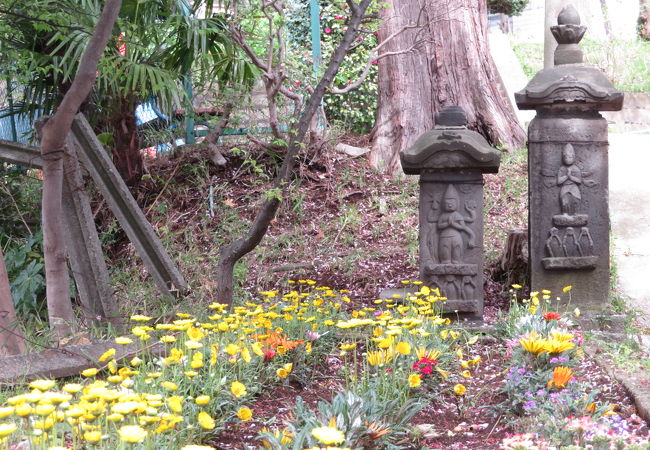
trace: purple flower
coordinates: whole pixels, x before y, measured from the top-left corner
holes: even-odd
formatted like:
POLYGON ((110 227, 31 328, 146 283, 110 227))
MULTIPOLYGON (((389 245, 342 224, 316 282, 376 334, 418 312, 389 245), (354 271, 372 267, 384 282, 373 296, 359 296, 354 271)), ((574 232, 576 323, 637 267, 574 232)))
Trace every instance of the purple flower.
POLYGON ((532 400, 531 400, 524 403, 523 408, 525 410, 531 410, 536 408, 536 402, 532 400))
POLYGON ((524 374, 526 372, 524 368, 520 368, 516 371, 520 374, 524 374))
POLYGON ((313 331, 307 331, 306 334, 309 340, 314 341, 318 340, 319 339, 321 335, 317 332, 313 331))

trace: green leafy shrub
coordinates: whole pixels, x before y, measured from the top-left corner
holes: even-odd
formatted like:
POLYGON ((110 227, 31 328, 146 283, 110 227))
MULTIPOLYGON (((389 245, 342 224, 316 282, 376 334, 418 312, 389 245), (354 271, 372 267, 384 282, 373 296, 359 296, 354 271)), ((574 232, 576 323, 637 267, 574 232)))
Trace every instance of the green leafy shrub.
MULTIPOLYGON (((377 66, 373 63, 366 79, 359 87, 346 94, 331 94, 325 96, 323 103, 328 120, 338 124, 346 130, 361 133, 368 133, 374 124, 378 93, 377 80, 377 66)), ((370 56, 370 52, 377 44, 378 21, 373 21, 364 24, 359 36, 348 53, 333 83, 335 87, 342 88, 354 82, 362 73, 370 56)), ((292 11, 289 15, 288 25, 296 64, 306 73, 312 70, 311 66, 310 9, 309 0, 296 0, 292 11)), ((322 52, 322 61, 328 61, 347 28, 348 11, 345 4, 321 1, 320 7, 322 52)), ((296 88, 301 86, 297 83, 296 88)))
POLYGON ((42 313, 45 296, 44 262, 42 250, 42 232, 38 233, 29 238, 21 245, 17 245, 9 249, 5 254, 5 262, 9 276, 12 295, 15 307, 18 313, 42 313))

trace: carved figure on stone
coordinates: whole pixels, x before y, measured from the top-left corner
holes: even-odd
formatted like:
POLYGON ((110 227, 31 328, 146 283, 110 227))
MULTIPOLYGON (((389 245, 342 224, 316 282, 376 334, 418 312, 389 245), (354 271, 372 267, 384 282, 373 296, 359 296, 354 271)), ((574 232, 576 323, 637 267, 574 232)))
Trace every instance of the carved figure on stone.
POLYGON ((560 188, 559 198, 560 197, 561 212, 566 215, 573 215, 577 213, 577 208, 581 201, 580 184, 582 184, 582 171, 575 162, 575 153, 572 144, 566 144, 562 153, 562 166, 560 166, 557 177, 557 184, 560 188))
POLYGON ((462 298, 466 300, 471 300, 475 298, 475 293, 476 285, 472 276, 464 276, 462 280, 462 298))
POLYGON ((562 240, 559 235, 559 230, 555 227, 551 227, 549 236, 546 241, 546 248, 549 255, 551 257, 565 256, 565 254, 562 240))
POLYGON ((577 239, 578 247, 579 253, 580 251, 580 256, 585 256, 593 254, 593 249, 594 243, 590 233, 588 227, 582 227, 579 235, 577 239))
MULTIPOLYGON (((442 199, 442 208, 443 210, 437 218, 429 221, 435 223, 432 227, 428 244, 433 258, 433 262, 439 264, 458 264, 462 263, 463 257, 463 251, 465 247, 463 240, 463 234, 467 234, 467 248, 475 248, 476 245, 474 232, 466 223, 473 223, 476 217, 476 204, 471 201, 465 202, 464 206, 469 215, 465 217, 458 211, 460 203, 459 195, 455 187, 451 183, 447 188, 442 199)), ((437 209, 434 202, 433 210, 437 209)))
POLYGON ((444 284, 443 293, 444 297, 451 300, 460 298, 460 294, 461 288, 455 275, 446 275, 444 278, 444 284))
POLYGON ((565 254, 565 256, 569 257, 578 256, 578 252, 580 252, 578 241, 573 227, 568 227, 565 232, 564 238, 562 242, 565 254))

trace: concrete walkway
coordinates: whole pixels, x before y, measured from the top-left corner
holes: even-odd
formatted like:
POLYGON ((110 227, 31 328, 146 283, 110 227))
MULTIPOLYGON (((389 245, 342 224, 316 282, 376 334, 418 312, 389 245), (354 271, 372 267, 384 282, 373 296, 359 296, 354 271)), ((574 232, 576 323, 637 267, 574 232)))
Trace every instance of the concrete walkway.
POLYGON ((618 277, 620 291, 631 309, 639 311, 637 318, 639 326, 644 329, 642 333, 650 333, 650 171, 650 131, 642 133, 610 133, 609 167, 610 187, 609 197, 613 247, 612 264, 618 277))

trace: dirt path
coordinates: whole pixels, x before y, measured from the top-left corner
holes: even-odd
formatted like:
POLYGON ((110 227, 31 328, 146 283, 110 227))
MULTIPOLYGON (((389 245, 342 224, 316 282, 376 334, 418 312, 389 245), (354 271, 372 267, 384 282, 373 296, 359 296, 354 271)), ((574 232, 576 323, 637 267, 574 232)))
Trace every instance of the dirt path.
POLYGON ((642 133, 610 133, 609 169, 610 183, 609 196, 613 246, 612 261, 615 266, 620 289, 631 308, 639 311, 638 319, 646 334, 650 328, 650 177, 647 172, 650 167, 650 131, 642 133))

